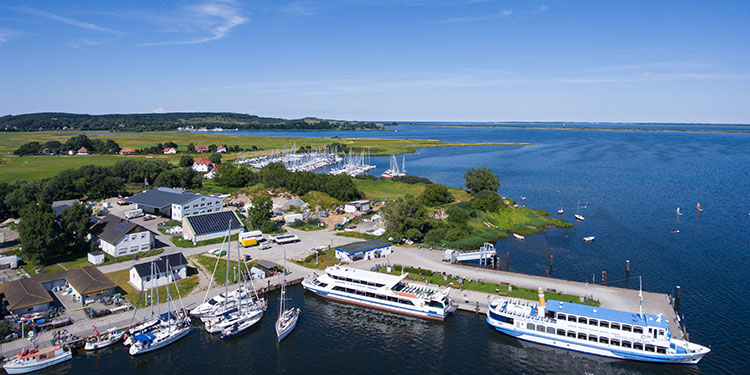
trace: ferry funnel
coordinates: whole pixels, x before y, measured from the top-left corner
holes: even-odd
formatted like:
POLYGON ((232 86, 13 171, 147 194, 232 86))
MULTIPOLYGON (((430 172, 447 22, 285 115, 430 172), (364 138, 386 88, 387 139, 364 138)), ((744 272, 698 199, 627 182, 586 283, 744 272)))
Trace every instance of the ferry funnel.
POLYGON ((538 315, 541 316, 545 316, 546 312, 546 308, 545 307, 546 305, 544 291, 542 287, 539 287, 538 290, 539 304, 538 311, 538 315))

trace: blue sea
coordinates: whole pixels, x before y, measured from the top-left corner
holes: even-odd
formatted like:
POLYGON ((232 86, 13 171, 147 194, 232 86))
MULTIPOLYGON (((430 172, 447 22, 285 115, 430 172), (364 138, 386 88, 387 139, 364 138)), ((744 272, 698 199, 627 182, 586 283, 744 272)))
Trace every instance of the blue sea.
MULTIPOLYGON (((172 372, 204 373, 405 373, 632 374, 702 374, 750 373, 745 351, 750 345, 750 309, 743 297, 750 287, 750 134, 674 132, 565 130, 479 127, 457 128, 424 124, 391 126, 386 131, 239 131, 230 135, 438 139, 448 143, 527 142, 531 145, 428 148, 405 156, 408 175, 421 176, 452 187, 462 187, 465 170, 482 166, 493 170, 501 178, 500 194, 531 207, 554 213, 562 206, 565 212, 562 218, 572 222, 577 210, 587 218, 570 229, 552 229, 528 236, 525 242, 504 239, 497 242, 498 251, 511 253, 511 270, 543 276, 549 265, 549 254, 555 255, 553 276, 573 280, 601 282, 601 271, 607 271, 608 285, 637 287, 637 276, 642 276, 644 289, 671 294, 678 284, 681 288, 680 314, 684 316, 691 341, 713 348, 698 366, 658 365, 613 360, 521 342, 491 330, 482 317, 462 312, 442 323, 405 318, 322 300, 293 287, 291 294, 303 312, 298 328, 284 343, 276 344, 272 326, 276 315, 271 310, 256 330, 226 343, 209 337, 203 332, 196 332, 179 344, 146 357, 131 359, 121 348, 89 357, 79 357, 63 370, 75 373, 154 373, 168 369, 172 372), (625 280, 625 260, 631 261, 631 279, 625 280), (597 236, 594 243, 583 243, 584 236, 597 236)), ((376 175, 388 168, 388 157, 375 157, 376 175)))

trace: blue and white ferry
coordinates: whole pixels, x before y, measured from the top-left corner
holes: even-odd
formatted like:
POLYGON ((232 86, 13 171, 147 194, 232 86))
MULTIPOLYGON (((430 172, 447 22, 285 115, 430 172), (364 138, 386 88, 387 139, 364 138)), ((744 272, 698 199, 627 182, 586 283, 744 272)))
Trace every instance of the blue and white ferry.
POLYGON ((490 300, 486 319, 489 324, 502 333, 521 339, 560 348, 619 359, 651 362, 697 364, 710 350, 709 348, 672 337, 669 327, 669 320, 660 315, 634 313, 553 300, 545 303, 543 290, 539 288, 539 303, 524 301, 503 297, 496 297, 490 300))
POLYGON ((303 280, 302 284, 305 289, 323 297, 342 302, 413 316, 438 320, 444 320, 448 315, 456 310, 457 306, 448 296, 448 288, 441 290, 426 285, 403 282, 406 274, 398 276, 356 269, 338 265, 325 268, 325 274, 314 273, 303 280))

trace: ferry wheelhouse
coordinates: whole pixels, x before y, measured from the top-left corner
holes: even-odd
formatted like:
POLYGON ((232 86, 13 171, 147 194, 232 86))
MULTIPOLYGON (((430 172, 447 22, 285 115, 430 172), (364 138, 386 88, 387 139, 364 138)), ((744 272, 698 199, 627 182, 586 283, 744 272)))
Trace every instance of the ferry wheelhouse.
POLYGON ((709 348, 672 337, 669 327, 669 320, 660 315, 642 314, 551 300, 546 304, 544 300, 544 294, 540 287, 539 293, 540 303, 495 297, 490 301, 486 319, 489 324, 501 332, 520 339, 565 349, 614 358, 650 362, 697 364, 707 352, 711 352, 709 348))
POLYGON ((448 287, 442 290, 424 285, 404 282, 406 274, 398 276, 356 269, 343 266, 332 266, 326 268, 325 273, 321 275, 314 273, 303 280, 302 284, 305 289, 323 297, 334 300, 397 313, 442 321, 451 313, 455 311, 457 307, 448 296, 448 287))

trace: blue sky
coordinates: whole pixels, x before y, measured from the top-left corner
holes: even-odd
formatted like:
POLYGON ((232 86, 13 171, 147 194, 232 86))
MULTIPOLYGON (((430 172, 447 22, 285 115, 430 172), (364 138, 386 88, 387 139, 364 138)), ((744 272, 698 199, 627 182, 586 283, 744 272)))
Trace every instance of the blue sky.
POLYGON ((354 120, 477 121, 750 122, 750 1, 500 1, 484 0, 222 1, 218 0, 164 2, 132 1, 38 1, 2 2, 0 12, 0 115, 47 111, 59 111, 95 114, 176 111, 229 111, 290 118, 306 116, 354 120))

